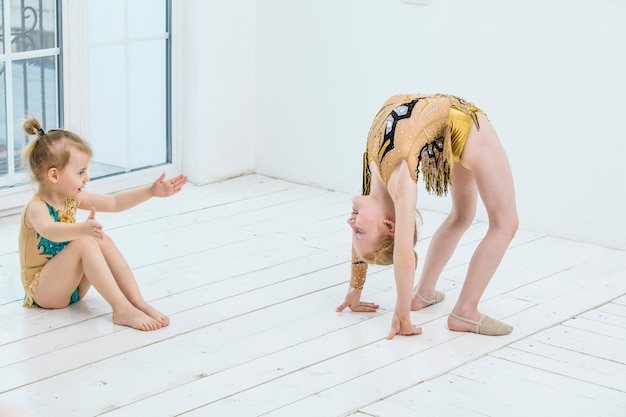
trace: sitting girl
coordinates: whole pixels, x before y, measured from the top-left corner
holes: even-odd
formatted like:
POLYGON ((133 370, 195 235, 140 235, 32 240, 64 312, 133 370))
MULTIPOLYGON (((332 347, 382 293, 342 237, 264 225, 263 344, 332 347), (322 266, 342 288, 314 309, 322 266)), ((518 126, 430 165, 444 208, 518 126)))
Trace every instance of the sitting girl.
POLYGON ((134 276, 126 260, 96 218, 96 211, 117 212, 131 208, 153 197, 167 197, 179 192, 186 181, 186 177, 181 175, 166 181, 164 173, 151 185, 107 195, 92 193, 83 189, 89 180, 88 169, 92 153, 88 144, 77 135, 65 130, 55 129, 44 132, 38 120, 31 117, 24 122, 24 132, 35 137, 24 150, 23 160, 28 164, 38 191, 25 206, 22 212, 19 235, 19 248, 22 282, 25 293, 24 306, 54 309, 63 308, 83 298, 92 285, 112 307, 113 323, 141 330, 155 330, 169 324, 169 318, 147 303, 141 294, 134 276), (85 222, 76 223, 76 209, 90 210, 90 214, 85 222))

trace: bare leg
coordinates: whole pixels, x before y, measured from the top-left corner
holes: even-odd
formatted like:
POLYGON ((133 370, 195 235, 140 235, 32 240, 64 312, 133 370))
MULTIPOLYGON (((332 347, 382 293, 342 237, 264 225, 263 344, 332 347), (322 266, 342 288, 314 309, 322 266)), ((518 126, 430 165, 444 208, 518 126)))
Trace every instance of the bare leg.
MULTIPOLYGON (((440 275, 456 248, 460 239, 474 219, 477 200, 477 190, 472 172, 465 168, 460 164, 455 164, 452 171, 452 178, 450 190, 452 199, 452 208, 449 214, 432 237, 419 281, 414 291, 427 300, 435 299, 435 287, 440 275)), ((419 298, 414 295, 411 306, 412 310, 419 310, 427 305, 419 298)))
POLYGON ((41 272, 34 296, 35 302, 43 308, 63 308, 67 306, 72 293, 79 285, 79 294, 84 295, 89 285, 85 281, 89 276, 89 281, 112 307, 114 323, 131 327, 141 330, 154 330, 162 327, 159 322, 131 304, 119 287, 96 240, 92 238, 81 238, 72 242, 45 265, 41 272))
POLYGON ((163 326, 169 325, 169 318, 146 302, 141 293, 133 273, 125 258, 110 237, 105 234, 102 240, 97 240, 108 265, 120 289, 127 299, 137 308, 156 320, 163 326))
MULTIPOLYGON (((461 160, 462 165, 472 171, 479 192, 488 214, 489 226, 487 233, 472 256, 463 287, 457 302, 452 311, 456 315, 477 321, 483 316, 478 310, 478 302, 500 263, 504 254, 518 227, 513 178, 507 157, 494 129, 484 116, 480 116, 480 132, 473 128, 464 150, 461 160)), ((459 320, 451 315, 448 319, 448 327, 453 330, 466 331, 475 331, 475 326, 459 320)))

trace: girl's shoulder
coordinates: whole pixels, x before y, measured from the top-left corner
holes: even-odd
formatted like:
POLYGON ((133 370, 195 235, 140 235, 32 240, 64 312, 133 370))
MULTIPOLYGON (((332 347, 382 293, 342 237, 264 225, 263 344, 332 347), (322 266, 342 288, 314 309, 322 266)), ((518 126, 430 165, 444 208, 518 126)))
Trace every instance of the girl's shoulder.
POLYGON ((37 194, 36 194, 31 197, 31 198, 26 204, 24 207, 24 211, 30 210, 32 206, 33 207, 48 207, 51 205, 50 204, 46 199, 41 196, 37 194))
POLYGON ((22 222, 27 229, 32 229, 32 224, 30 220, 33 216, 40 215, 36 213, 45 213, 49 211, 50 206, 45 199, 44 200, 41 196, 35 195, 25 205, 22 212, 22 222))

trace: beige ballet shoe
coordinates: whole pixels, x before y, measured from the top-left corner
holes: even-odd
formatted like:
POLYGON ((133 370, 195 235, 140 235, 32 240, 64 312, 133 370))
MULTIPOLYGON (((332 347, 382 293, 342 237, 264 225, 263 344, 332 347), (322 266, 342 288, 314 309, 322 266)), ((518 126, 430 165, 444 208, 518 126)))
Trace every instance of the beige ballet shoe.
POLYGON ((426 299, 418 293, 414 293, 414 295, 418 298, 425 304, 423 308, 436 304, 444 300, 445 298, 445 293, 439 291, 435 291, 436 295, 434 299, 428 300, 426 299))
POLYGON ((460 321, 467 323, 472 324, 476 326, 475 333, 483 335, 497 336, 502 335, 507 335, 511 333, 513 329, 513 327, 507 324, 483 314, 480 320, 476 321, 459 316, 453 313, 450 313, 451 316, 460 321))

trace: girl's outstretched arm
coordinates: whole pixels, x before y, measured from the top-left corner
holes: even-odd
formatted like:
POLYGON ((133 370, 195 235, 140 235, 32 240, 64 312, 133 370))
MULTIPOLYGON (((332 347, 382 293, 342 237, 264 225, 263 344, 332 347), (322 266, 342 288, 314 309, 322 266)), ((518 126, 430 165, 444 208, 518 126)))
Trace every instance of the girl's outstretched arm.
POLYGON ((89 209, 93 206, 97 211, 104 212, 120 212, 131 208, 153 197, 168 197, 179 192, 187 181, 187 177, 183 175, 179 175, 166 181, 164 172, 154 182, 153 184, 122 191, 111 194, 99 194, 83 191, 79 198, 79 207, 83 209, 89 209))

